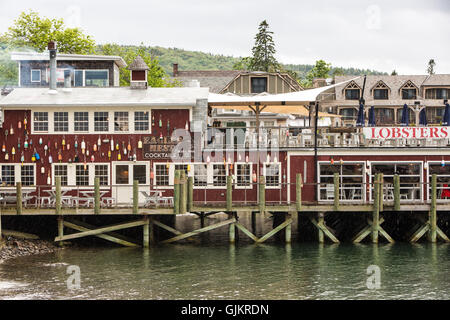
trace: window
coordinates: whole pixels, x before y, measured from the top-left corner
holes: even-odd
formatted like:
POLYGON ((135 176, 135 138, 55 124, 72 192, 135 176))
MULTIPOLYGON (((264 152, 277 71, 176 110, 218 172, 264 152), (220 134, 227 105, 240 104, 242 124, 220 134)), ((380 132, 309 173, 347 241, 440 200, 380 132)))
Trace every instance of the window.
POLYGON ((268 164, 264 164, 264 174, 266 178, 266 187, 279 187, 280 181, 280 175, 281 163, 272 163, 268 164))
POLYGON ((91 86, 102 87, 107 86, 109 85, 108 76, 108 71, 106 70, 84 70, 84 80, 85 86, 91 86))
POLYGON ((74 130, 77 132, 85 132, 89 131, 89 117, 88 112, 74 112, 74 130))
POLYGON ((427 107, 426 110, 427 122, 430 124, 440 124, 443 118, 445 108, 441 107, 427 107))
POLYGON ((188 165, 186 164, 176 164, 174 168, 176 172, 176 170, 183 170, 187 176, 188 173, 187 171, 187 167, 188 165))
MULTIPOLYGON (((414 111, 408 108, 409 116, 409 124, 415 124, 415 115, 414 111)), ((401 121, 403 112, 403 108, 399 108, 401 109, 397 109, 397 123, 400 124, 401 124, 401 121)))
POLYGON ((15 184, 15 166, 13 165, 2 165, 2 172, 1 170, 2 176, 2 183, 6 185, 7 186, 14 186, 15 184))
POLYGON ((193 165, 194 169, 194 186, 207 186, 207 177, 208 179, 207 172, 207 165, 205 164, 195 164, 193 165))
POLYGON ((86 167, 83 165, 76 165, 76 185, 79 186, 88 186, 89 184, 89 167, 87 164, 86 167))
POLYGON ((136 111, 138 112, 134 112, 134 119, 135 127, 135 131, 148 131, 149 129, 149 112, 136 111))
POLYGON ((213 186, 226 186, 226 175, 227 177, 226 170, 227 172, 225 164, 213 164, 213 186))
POLYGON ((116 168, 116 184, 129 184, 129 170, 128 165, 117 165, 116 168))
POLYGON ((449 197, 448 198, 449 193, 448 191, 450 183, 450 163, 444 161, 444 167, 441 162, 431 162, 427 165, 429 166, 428 175, 428 199, 431 199, 431 178, 433 174, 437 174, 437 201, 441 200, 448 201, 449 197))
POLYGON ((141 184, 146 184, 146 165, 133 165, 133 181, 138 179, 138 183, 141 184))
POLYGON ((267 92, 267 78, 265 77, 252 77, 251 80, 251 93, 258 93, 267 92))
POLYGON ((33 120, 33 127, 34 131, 41 132, 47 132, 48 130, 48 112, 34 112, 33 115, 34 115, 33 120))
POLYGON ((57 132, 67 132, 68 130, 68 112, 54 112, 54 131, 57 132))
POLYGON ((358 100, 360 97, 360 90, 358 89, 346 89, 345 92, 345 99, 348 100, 358 100))
POLYGON ((114 130, 117 131, 128 131, 128 112, 114 112, 114 130))
POLYGON ((25 165, 21 166, 21 182, 23 186, 29 186, 34 185, 34 166, 32 165, 25 165))
POLYGON ((450 89, 444 88, 435 88, 431 89, 427 89, 426 92, 426 99, 449 99, 450 93, 450 89))
POLYGON ((109 131, 109 113, 107 112, 94 112, 94 131, 99 132, 105 132, 109 131))
POLYGON ((330 162, 319 163, 319 200, 334 200, 334 174, 339 173, 340 195, 340 200, 357 200, 361 201, 365 198, 364 179, 364 163, 357 163, 347 162, 331 164, 330 162))
POLYGON ((395 123, 394 114, 394 109, 388 108, 375 108, 375 121, 376 125, 382 125, 393 124, 395 123))
POLYGON ((235 168, 236 172, 236 186, 239 187, 250 187, 251 185, 251 170, 252 164, 236 164, 235 168))
POLYGON ((75 87, 79 87, 83 86, 84 82, 84 74, 83 70, 75 70, 74 75, 75 76, 74 81, 74 85, 75 87))
POLYGON ((32 69, 31 72, 31 82, 41 82, 41 70, 37 69, 32 69))
POLYGON ((67 165, 55 165, 54 168, 54 177, 58 177, 57 176, 61 177, 61 185, 63 186, 67 186, 68 184, 68 178, 67 169, 67 165))
POLYGON ((169 184, 169 169, 168 169, 166 164, 155 164, 155 185, 158 186, 168 186, 169 184))
POLYGON ((374 99, 377 100, 387 100, 388 98, 388 89, 374 89, 374 99))
POLYGON ((347 108, 343 109, 340 109, 339 114, 342 115, 342 120, 356 120, 357 116, 356 112, 357 112, 355 108, 347 108))
POLYGON ((99 177, 99 182, 101 186, 106 186, 109 184, 108 181, 109 174, 108 165, 95 165, 95 178, 99 177))
POLYGON ((394 192, 393 179, 394 175, 398 173, 400 180, 400 200, 409 200, 420 199, 421 187, 421 177, 422 167, 421 163, 415 162, 399 162, 397 163, 372 163, 371 181, 374 181, 375 174, 379 173, 383 173, 385 188, 383 193, 385 201, 386 200, 394 201, 393 190, 394 192))
POLYGON ((401 89, 402 95, 402 99, 408 100, 409 99, 416 99, 417 95, 417 88, 411 81, 407 81, 402 87, 401 89))

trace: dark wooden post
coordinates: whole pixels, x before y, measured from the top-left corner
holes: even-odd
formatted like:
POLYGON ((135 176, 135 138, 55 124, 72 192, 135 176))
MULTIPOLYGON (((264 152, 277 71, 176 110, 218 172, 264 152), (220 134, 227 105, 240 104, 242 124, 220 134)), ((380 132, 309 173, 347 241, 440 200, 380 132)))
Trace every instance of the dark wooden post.
POLYGON ((175 170, 174 179, 174 212, 175 214, 179 214, 180 212, 180 172, 179 170, 175 170))
MULTIPOLYGON (((64 223, 63 216, 59 215, 57 219, 58 225, 58 237, 61 238, 64 236, 64 223)), ((59 246, 63 246, 63 242, 61 241, 59 241, 58 244, 59 246)))
POLYGON ((265 178, 264 176, 260 176, 259 179, 259 209, 262 214, 265 210, 265 178))
MULTIPOLYGON (((291 223, 289 223, 285 228, 285 242, 287 243, 291 243, 291 223)), ((287 221, 290 217, 290 215, 286 213, 285 216, 285 221, 287 221)))
POLYGON ((400 209, 400 178, 398 174, 395 174, 394 177, 394 209, 395 211, 399 211, 400 209))
POLYGON ((437 228, 437 208, 436 204, 437 200, 437 175, 433 173, 431 183, 431 203, 429 215, 429 222, 430 226, 429 231, 429 238, 430 242, 434 243, 436 242, 437 228))
POLYGON ((55 179, 55 210, 57 215, 61 214, 62 201, 61 190, 61 178, 60 176, 56 176, 55 179))
POLYGON ((374 196, 373 202, 372 223, 372 242, 374 243, 378 243, 378 234, 379 218, 380 192, 380 178, 379 174, 375 174, 375 180, 373 184, 374 196))
POLYGON ((384 201, 384 177, 383 173, 379 173, 379 193, 380 193, 379 198, 380 203, 379 204, 379 212, 382 212, 384 209, 383 203, 384 201))
POLYGON ((139 196, 139 184, 138 180, 134 180, 133 183, 133 214, 138 214, 139 196))
POLYGON ((227 176, 227 187, 226 198, 226 202, 227 212, 232 212, 232 195, 233 177, 231 176, 227 176))
POLYGON ((145 224, 143 226, 143 246, 144 248, 148 248, 149 246, 149 220, 148 216, 145 216, 144 219, 145 224))
POLYGON ((180 177, 180 213, 182 214, 186 213, 187 209, 187 187, 186 172, 183 170, 181 170, 180 177))
POLYGON ((296 209, 297 211, 301 211, 302 207, 302 177, 301 173, 298 173, 296 176, 296 209))
POLYGON ((23 206, 22 200, 23 202, 22 195, 22 186, 21 182, 17 182, 16 185, 16 208, 17 214, 21 214, 22 212, 22 204, 23 206))
POLYGON ((193 192, 194 178, 192 177, 188 177, 188 192, 187 207, 187 211, 190 212, 192 211, 193 205, 193 192))
POLYGON ((100 212, 100 181, 99 177, 95 177, 94 184, 94 212, 95 214, 99 214, 100 212))
POLYGON ((338 173, 334 173, 334 211, 338 211, 339 210, 340 192, 340 188, 339 175, 338 173))

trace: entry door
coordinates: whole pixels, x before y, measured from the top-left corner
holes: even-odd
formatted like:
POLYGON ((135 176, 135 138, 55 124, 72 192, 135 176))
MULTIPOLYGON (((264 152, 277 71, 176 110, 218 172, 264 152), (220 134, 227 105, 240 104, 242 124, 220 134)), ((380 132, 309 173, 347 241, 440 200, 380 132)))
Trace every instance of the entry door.
MULTIPOLYGON (((148 191, 150 186, 149 162, 113 162, 112 168, 113 184, 113 197, 115 197, 118 204, 127 205, 132 205, 133 189, 133 180, 139 180, 139 191, 148 191)), ((144 204, 144 197, 141 192, 139 192, 139 203, 144 204)))

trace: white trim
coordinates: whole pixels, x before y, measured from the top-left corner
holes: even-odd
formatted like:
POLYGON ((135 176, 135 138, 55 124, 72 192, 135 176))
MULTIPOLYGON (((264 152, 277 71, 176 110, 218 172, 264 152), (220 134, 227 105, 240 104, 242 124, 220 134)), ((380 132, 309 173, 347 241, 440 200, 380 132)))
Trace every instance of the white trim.
POLYGON ((265 178, 265 188, 268 189, 279 189, 281 188, 282 178, 282 166, 281 162, 263 162, 263 175, 265 178), (267 163, 269 165, 277 165, 279 166, 278 173, 278 182, 277 186, 268 186, 267 184, 266 167, 267 163))
POLYGON ((40 69, 31 69, 30 72, 30 82, 33 83, 41 83, 42 79, 42 73, 40 69), (39 79, 38 81, 34 80, 33 79, 33 71, 39 71, 39 79))
POLYGON ((18 61, 18 72, 19 70, 18 75, 18 87, 21 87, 21 61, 18 61))
MULTIPOLYGON (((427 183, 427 196, 425 200, 428 202, 431 202, 430 194, 431 184, 431 179, 432 175, 430 173, 430 164, 441 164, 442 161, 430 160, 432 161, 426 161, 427 167, 426 173, 427 183)), ((439 202, 450 201, 447 199, 448 200, 444 200, 437 198, 436 198, 437 202, 439 202)), ((444 161, 444 162, 446 166, 450 165, 450 161, 444 161)), ((442 176, 446 176, 450 178, 450 175, 441 175, 437 174, 437 177, 442 176)), ((424 184, 424 188, 426 187, 424 184)))
MULTIPOLYGON (((3 183, 2 168, 2 166, 14 166, 14 182, 16 183, 21 182, 21 171, 22 163, 1 163, 0 166, 0 177, 3 183)), ((32 188, 36 187, 36 179, 37 175, 36 168, 36 163, 33 162, 29 163, 25 163, 24 161, 23 165, 31 165, 34 167, 33 171, 34 169, 33 185, 23 186, 23 188, 32 188)), ((7 187, 2 187, 2 189, 6 189, 11 188, 15 189, 15 186, 9 186, 7 187)))
POLYGON ((108 169, 107 168, 108 174, 108 181, 107 185, 100 185, 100 189, 110 189, 111 184, 111 180, 110 169, 111 168, 110 163, 106 162, 90 162, 85 164, 88 166, 89 174, 89 182, 88 186, 76 186, 76 165, 84 165, 84 162, 70 163, 56 163, 52 163, 51 168, 52 186, 55 186, 55 165, 67 165, 67 186, 60 187, 64 190, 85 189, 93 189, 95 182, 95 165, 107 165, 108 169))
POLYGON ((139 186, 149 186, 150 184, 150 174, 149 170, 150 162, 148 161, 113 161, 111 162, 112 166, 112 179, 110 185, 115 187, 128 186, 133 186, 134 165, 145 165, 146 167, 145 171, 146 175, 146 183, 144 184, 139 184, 139 186), (126 184, 117 184, 116 181, 116 172, 115 168, 119 165, 128 165, 129 170, 128 179, 128 183, 126 184))
POLYGON ((253 163, 251 162, 236 162, 232 165, 234 166, 234 170, 235 184, 234 188, 237 189, 253 189, 253 183, 252 179, 253 171, 253 163), (237 177, 238 177, 237 172, 237 165, 250 165, 249 180, 249 185, 247 186, 238 186, 237 177))

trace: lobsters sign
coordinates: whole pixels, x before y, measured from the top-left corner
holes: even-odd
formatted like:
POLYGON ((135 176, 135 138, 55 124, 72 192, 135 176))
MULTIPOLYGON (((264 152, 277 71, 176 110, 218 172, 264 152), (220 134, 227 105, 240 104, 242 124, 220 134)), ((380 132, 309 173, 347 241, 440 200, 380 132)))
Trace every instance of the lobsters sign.
POLYGON ((365 138, 370 139, 381 139, 379 140, 388 139, 441 139, 450 138, 450 127, 364 127, 363 132, 365 138))

